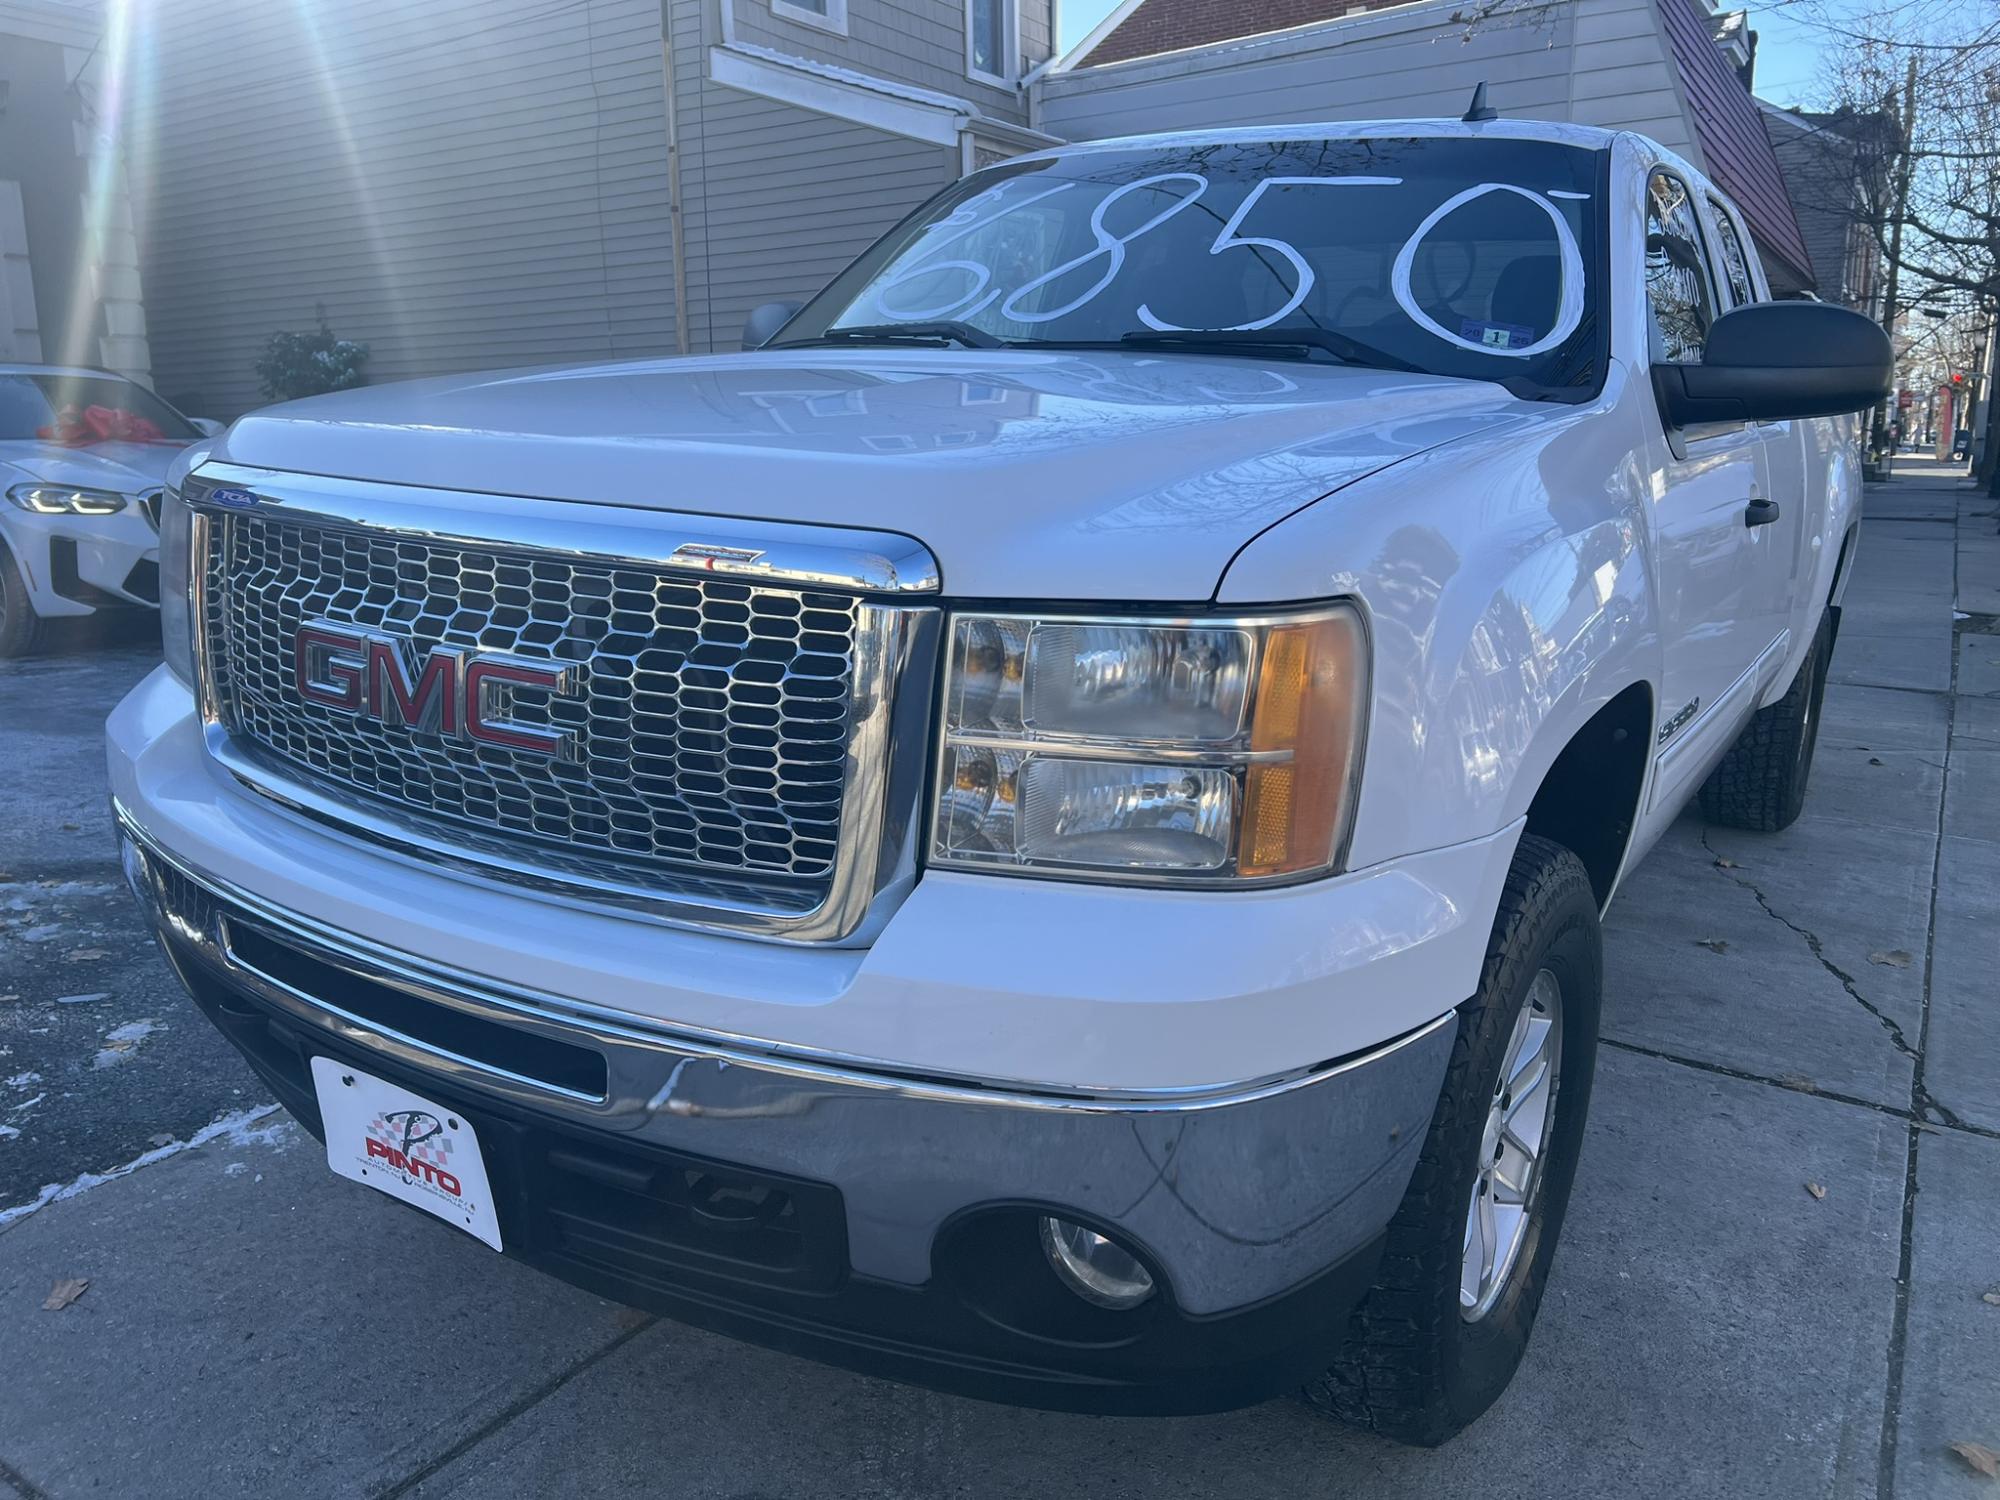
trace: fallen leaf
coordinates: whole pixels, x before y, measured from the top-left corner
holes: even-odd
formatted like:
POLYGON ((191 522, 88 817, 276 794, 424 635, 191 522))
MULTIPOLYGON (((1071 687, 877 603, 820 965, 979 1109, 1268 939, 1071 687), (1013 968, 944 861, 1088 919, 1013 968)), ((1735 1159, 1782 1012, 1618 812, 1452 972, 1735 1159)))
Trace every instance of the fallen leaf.
POLYGON ((1880 767, 1886 764, 1879 758, 1871 756, 1868 762, 1868 765, 1880 767))
POLYGON ((1815 1182, 1808 1181, 1804 1185, 1807 1192, 1816 1200, 1823 1200, 1826 1196, 1827 1191, 1825 1187, 1815 1182))
POLYGON ((109 956, 109 950, 98 948, 87 948, 69 951, 65 956, 66 961, 77 962, 100 960, 109 956))
POLYGON ((1997 1287, 1982 1294, 1981 1300, 1989 1305, 2000 1306, 2000 1287, 1997 1287))
POLYGON ((1722 869, 1734 869, 1739 867, 1736 861, 1723 857, 1718 857, 1714 862, 1715 867, 1722 869))
POLYGON ((157 1133, 148 1137, 149 1144, 157 1148, 173 1144, 176 1138, 172 1135, 167 1133, 157 1133))
POLYGON ((110 992, 96 992, 92 993, 58 996, 55 1000, 55 1004, 84 1004, 93 1003, 110 998, 110 992))
POLYGON ((87 1289, 90 1283, 87 1279, 65 1278, 56 1281, 43 1304, 43 1311, 61 1311, 76 1301, 87 1289))
POLYGON ((1780 1086, 1796 1091, 1807 1093, 1817 1093, 1817 1085, 1814 1080, 1804 1075, 1794 1074, 1779 1075, 1776 1081, 1780 1086))
POLYGON ((1696 940, 1696 945, 1719 954, 1728 951, 1729 945, 1726 940, 1711 938, 1696 940))
POLYGON ((2000 1478, 2000 1453, 1981 1444, 1962 1441, 1954 1441, 1947 1444, 1948 1448, 1973 1470, 1989 1478, 2000 1478))
POLYGON ((76 823, 67 822, 60 825, 62 831, 80 831, 80 825, 76 823))
POLYGON ((1869 962, 1876 965, 1898 968, 1909 968, 1913 956, 1908 950, 1872 951, 1868 956, 1869 962))

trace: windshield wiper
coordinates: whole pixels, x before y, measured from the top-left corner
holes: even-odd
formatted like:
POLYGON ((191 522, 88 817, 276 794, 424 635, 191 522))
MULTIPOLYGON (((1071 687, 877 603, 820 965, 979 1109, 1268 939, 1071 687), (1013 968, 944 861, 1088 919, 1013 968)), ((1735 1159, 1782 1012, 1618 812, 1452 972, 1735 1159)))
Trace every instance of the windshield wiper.
POLYGON ((1244 330, 1206 330, 1127 332, 1119 341, 1122 346, 1136 348, 1225 350, 1235 348, 1258 351, 1285 347, 1326 352, 1345 363, 1419 374, 1431 373, 1419 365, 1338 332, 1322 328, 1271 328, 1244 330))
POLYGON ((818 336, 769 344, 766 348, 809 347, 833 343, 896 343, 910 341, 929 343, 955 343, 968 348, 997 348, 1003 344, 1000 339, 969 324, 950 320, 828 327, 818 336))

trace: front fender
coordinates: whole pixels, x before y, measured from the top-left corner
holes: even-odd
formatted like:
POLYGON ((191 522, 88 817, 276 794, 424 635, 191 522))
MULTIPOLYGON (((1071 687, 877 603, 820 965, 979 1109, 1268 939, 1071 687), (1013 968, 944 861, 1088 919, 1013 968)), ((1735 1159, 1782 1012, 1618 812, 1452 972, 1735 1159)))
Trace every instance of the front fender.
POLYGON ((1408 461, 1304 510, 1247 547, 1224 578, 1223 599, 1260 602, 1351 594, 1367 611, 1373 648, 1370 718, 1349 868, 1489 835, 1525 814, 1554 759, 1595 712, 1633 682, 1657 683, 1661 648, 1651 582, 1643 448, 1625 382, 1614 371, 1601 404, 1545 410, 1526 426, 1500 427, 1408 461))

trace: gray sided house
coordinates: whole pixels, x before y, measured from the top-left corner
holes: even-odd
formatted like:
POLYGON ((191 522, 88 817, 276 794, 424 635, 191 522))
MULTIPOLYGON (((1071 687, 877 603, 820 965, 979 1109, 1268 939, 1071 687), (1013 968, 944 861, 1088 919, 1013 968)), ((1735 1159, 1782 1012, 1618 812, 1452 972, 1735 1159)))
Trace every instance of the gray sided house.
POLYGON ((144 72, 131 130, 135 174, 142 147, 148 196, 141 223, 161 391, 226 416, 260 403, 252 364, 269 332, 312 327, 322 311, 338 335, 370 343, 373 382, 462 370, 736 347, 746 312, 761 301, 811 293, 914 205, 977 163, 1045 142, 1029 128, 1024 76, 1052 54, 1052 0, 375 0, 363 7, 346 0, 145 0, 133 65, 144 72))
POLYGON ((1787 110, 1768 104, 1762 106, 1766 128, 1783 169, 1797 219, 1812 259, 1820 297, 1879 317, 1882 311, 1884 259, 1875 233, 1891 215, 1890 165, 1902 144, 1895 119, 1882 111, 1821 113, 1787 110))
POLYGON ((1507 114, 1643 130, 1699 163, 1742 207, 1780 291, 1811 286, 1814 272, 1758 110, 1701 0, 1243 0, 1130 0, 1076 57, 1052 62, 1055 0, 371 0, 133 0, 126 141, 136 180, 158 385, 187 408, 231 416, 260 402, 252 365, 271 331, 310 328, 323 311, 337 334, 370 344, 372 381, 473 369, 736 348, 747 312, 763 301, 809 295, 910 209, 972 167, 1053 142, 1224 124, 1461 114, 1480 80, 1507 114), (1149 7, 1195 7, 1208 36, 1235 24, 1255 33, 1092 65, 1093 46, 1145 19, 1149 7), (1360 5, 1369 10, 1288 26, 1293 18, 1360 5))
POLYGON ((104 17, 97 5, 67 0, 0 0, 0 361, 57 362, 106 366, 144 381, 151 367, 136 240, 116 125, 115 76, 102 46, 104 17))

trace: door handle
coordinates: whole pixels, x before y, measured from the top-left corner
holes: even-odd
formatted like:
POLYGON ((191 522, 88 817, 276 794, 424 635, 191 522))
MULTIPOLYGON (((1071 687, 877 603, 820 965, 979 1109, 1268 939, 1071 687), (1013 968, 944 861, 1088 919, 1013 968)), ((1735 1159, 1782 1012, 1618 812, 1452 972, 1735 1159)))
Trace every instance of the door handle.
POLYGON ((1774 523, 1779 519, 1780 509, 1776 502, 1766 498, 1752 498, 1747 505, 1744 518, 1746 527, 1753 528, 1774 523))

